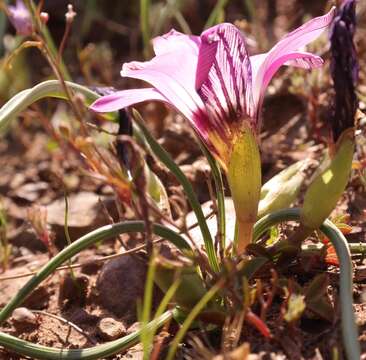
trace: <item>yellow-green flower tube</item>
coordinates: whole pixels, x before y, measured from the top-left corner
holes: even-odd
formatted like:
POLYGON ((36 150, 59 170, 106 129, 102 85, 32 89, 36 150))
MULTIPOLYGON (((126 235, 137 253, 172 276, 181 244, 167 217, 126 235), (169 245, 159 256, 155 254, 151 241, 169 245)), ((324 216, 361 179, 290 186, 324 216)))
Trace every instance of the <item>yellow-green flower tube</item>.
POLYGON ((251 242, 254 222, 256 222, 261 189, 261 167, 260 154, 256 137, 254 132, 250 125, 246 124, 239 133, 235 140, 230 157, 228 168, 227 177, 234 205, 237 218, 238 234, 237 241, 235 245, 237 254, 242 254, 245 250, 246 246, 251 242))

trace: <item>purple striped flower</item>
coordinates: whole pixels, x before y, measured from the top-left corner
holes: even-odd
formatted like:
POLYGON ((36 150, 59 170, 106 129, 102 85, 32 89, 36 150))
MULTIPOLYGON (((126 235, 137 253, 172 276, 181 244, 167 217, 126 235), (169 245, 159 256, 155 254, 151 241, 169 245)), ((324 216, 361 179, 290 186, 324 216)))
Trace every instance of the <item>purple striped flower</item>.
POLYGON ((27 36, 32 34, 32 21, 30 12, 24 4, 22 0, 17 0, 15 6, 8 6, 9 15, 9 19, 12 24, 15 28, 18 34, 22 35, 27 36))
POLYGON ((95 112, 111 112, 141 102, 149 100, 163 101, 174 107, 187 118, 203 141, 225 170, 227 170, 233 144, 244 124, 249 125, 256 133, 260 125, 260 111, 265 91, 272 77, 282 65, 290 65, 307 69, 319 67, 323 64, 321 57, 300 50, 306 45, 316 39, 331 22, 334 16, 335 8, 325 15, 311 20, 282 39, 267 53, 252 56, 248 54, 244 36, 234 25, 226 23, 220 24, 205 31, 199 36, 188 36, 173 30, 166 34, 153 40, 154 51, 156 55, 150 62, 131 62, 123 65, 121 75, 149 82, 153 87, 140 89, 124 90, 98 99, 91 107, 95 112))

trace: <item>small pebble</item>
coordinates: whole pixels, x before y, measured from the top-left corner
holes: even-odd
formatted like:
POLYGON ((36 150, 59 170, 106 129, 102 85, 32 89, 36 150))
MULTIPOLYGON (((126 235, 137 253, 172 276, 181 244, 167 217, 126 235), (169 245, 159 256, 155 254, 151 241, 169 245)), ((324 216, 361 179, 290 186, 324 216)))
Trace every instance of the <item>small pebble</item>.
POLYGON ((101 337, 105 340, 111 341, 121 337, 122 336, 126 334, 126 329, 124 325, 120 322, 112 318, 104 318, 100 320, 98 327, 98 332, 101 337))
POLYGON ((138 322, 136 322, 132 324, 127 330, 127 334, 130 334, 140 330, 141 328, 141 324, 138 322))
POLYGON ((60 284, 59 298, 58 300, 59 304, 64 310, 72 306, 78 306, 83 307, 85 304, 88 291, 89 281, 89 277, 82 274, 74 276, 70 274, 66 274, 62 280, 60 284))
POLYGON ((37 327, 37 316, 30 311, 30 310, 24 307, 19 307, 14 310, 12 314, 12 321, 15 328, 19 330, 23 330, 37 327))

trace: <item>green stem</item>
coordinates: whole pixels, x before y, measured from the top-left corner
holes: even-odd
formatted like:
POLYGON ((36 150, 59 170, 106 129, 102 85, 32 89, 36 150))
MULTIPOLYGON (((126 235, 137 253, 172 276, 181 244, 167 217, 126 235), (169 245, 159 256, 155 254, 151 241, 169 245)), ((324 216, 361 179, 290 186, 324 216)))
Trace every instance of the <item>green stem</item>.
MULTIPOLYGON (((364 243, 348 243, 348 247, 350 252, 355 255, 360 254, 366 254, 366 244, 364 243)), ((321 243, 317 244, 308 244, 301 246, 301 250, 304 251, 321 250, 325 245, 321 243)))
MULTIPOLYGON (((320 227, 320 231, 328 238, 335 248, 340 264, 340 294, 341 316, 341 322, 343 339, 346 355, 349 360, 359 360, 361 355, 360 345, 358 341, 358 330, 354 315, 353 304, 353 290, 352 267, 351 256, 347 241, 339 229, 330 221, 326 220, 320 227)), ((255 224, 254 229, 253 241, 255 242, 272 226, 285 221, 300 221, 301 209, 285 209, 270 214, 262 218, 255 224)))
POLYGON ((228 2, 228 0, 218 0, 214 8, 210 14, 208 19, 204 27, 204 29, 206 29, 214 25, 218 22, 218 19, 220 14, 224 9, 228 2))
POLYGON ((150 0, 140 0, 140 23, 143 40, 144 48, 144 54, 146 59, 149 55, 150 51, 149 45, 150 47, 150 36, 151 38, 149 21, 150 7, 150 0))
POLYGON ((181 327, 177 333, 169 348, 168 354, 166 360, 172 360, 180 343, 193 322, 205 307, 207 304, 222 287, 224 282, 225 281, 221 280, 215 284, 212 288, 208 290, 204 296, 201 299, 193 308, 189 313, 183 323, 181 327))
POLYGON ((0 332, 0 345, 23 356, 28 356, 33 359, 56 360, 95 360, 111 356, 127 349, 138 343, 142 331, 151 331, 162 326, 166 323, 171 320, 174 314, 174 310, 172 311, 168 311, 161 315, 160 317, 153 320, 143 329, 141 329, 122 338, 100 345, 91 348, 79 349, 56 349, 49 347, 30 343, 7 334, 0 332))
MULTIPOLYGON (((8 318, 15 308, 21 304, 34 288, 35 288, 60 265, 84 249, 98 242, 118 235, 122 233, 141 232, 145 229, 145 221, 130 221, 128 222, 123 222, 110 225, 104 226, 87 234, 74 242, 69 246, 64 249, 53 258, 34 276, 23 286, 13 298, 0 312, 0 325, 8 318)), ((153 233, 168 240, 181 249, 191 249, 189 245, 184 238, 172 230, 163 226, 164 225, 154 224, 152 229, 153 233)))
POLYGON ((147 128, 145 127, 144 122, 140 114, 135 109, 133 112, 134 118, 138 126, 141 130, 152 151, 155 155, 174 175, 182 186, 189 202, 196 216, 202 235, 204 241, 209 263, 214 272, 218 273, 220 269, 216 252, 215 251, 214 245, 203 211, 191 184, 180 168, 166 151, 161 147, 151 135, 147 128))
POLYGON ((208 162, 210 166, 215 187, 217 202, 218 213, 217 216, 218 234, 223 255, 226 247, 226 227, 225 204, 225 194, 223 180, 221 171, 219 166, 217 162, 210 153, 202 142, 200 141, 200 147, 208 162))

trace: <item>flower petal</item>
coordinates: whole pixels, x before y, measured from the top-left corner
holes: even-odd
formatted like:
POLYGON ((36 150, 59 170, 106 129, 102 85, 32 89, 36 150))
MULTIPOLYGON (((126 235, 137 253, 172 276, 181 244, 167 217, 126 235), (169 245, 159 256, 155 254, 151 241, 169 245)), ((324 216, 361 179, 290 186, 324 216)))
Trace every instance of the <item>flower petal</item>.
MULTIPOLYGON (((255 72, 253 92, 254 101, 258 108, 260 107, 261 99, 264 93, 265 89, 273 75, 279 67, 289 61, 292 61, 291 65, 295 64, 310 65, 314 58, 305 53, 298 52, 296 51, 314 40, 329 26, 333 19, 335 14, 335 8, 333 7, 326 15, 312 19, 280 40, 267 54, 261 54, 258 58, 252 60, 252 63, 257 62, 253 67, 255 72)), ((319 67, 319 60, 317 59, 314 64, 319 67)))
POLYGON ((152 40, 154 51, 156 55, 160 55, 178 50, 183 46, 186 46, 189 51, 194 55, 198 56, 198 52, 201 41, 199 36, 190 35, 186 35, 177 31, 173 28, 169 33, 157 37, 152 40))
POLYGON ((96 100, 90 107, 90 109, 96 112, 113 112, 144 101, 153 100, 167 102, 167 99, 154 88, 144 88, 140 89, 134 89, 128 90, 118 91, 112 94, 104 96, 96 100))
POLYGON ((133 62, 124 64, 120 75, 138 79, 149 82, 160 93, 166 98, 168 102, 174 105, 176 109, 182 113, 197 129, 202 129, 199 123, 203 118, 207 117, 205 107, 201 99, 195 89, 195 75, 197 63, 197 59, 192 56, 188 56, 185 45, 183 48, 172 53, 165 53, 154 58, 150 61, 146 62, 133 62), (184 61, 179 60, 184 59, 184 61))
POLYGON ((25 5, 22 0, 17 0, 15 6, 8 6, 9 15, 9 19, 12 24, 15 28, 18 34, 22 35, 27 36, 32 34, 32 20, 31 15, 28 9, 25 5))
MULTIPOLYGON (((261 89, 265 90, 273 76, 282 65, 292 66, 301 68, 306 69, 311 69, 321 67, 324 63, 323 59, 320 57, 311 53, 295 51, 296 52, 289 52, 284 55, 277 58, 268 66, 260 84, 256 82, 254 86, 254 91, 260 91, 261 89), (256 88, 258 85, 259 89, 256 88)), ((257 78, 258 71, 260 71, 262 64, 266 57, 268 53, 264 54, 255 55, 250 58, 252 66, 253 72, 253 78, 257 78)))
POLYGON ((250 60, 246 48, 244 39, 239 31, 234 25, 225 23, 218 25, 207 30, 201 35, 201 43, 198 61, 196 81, 196 86, 202 99, 203 99, 209 115, 212 126, 216 129, 218 133, 230 131, 230 127, 231 123, 251 116, 253 111, 251 89, 252 85, 250 60))

